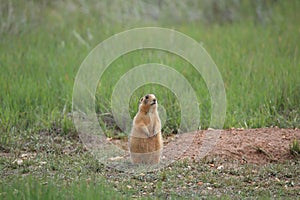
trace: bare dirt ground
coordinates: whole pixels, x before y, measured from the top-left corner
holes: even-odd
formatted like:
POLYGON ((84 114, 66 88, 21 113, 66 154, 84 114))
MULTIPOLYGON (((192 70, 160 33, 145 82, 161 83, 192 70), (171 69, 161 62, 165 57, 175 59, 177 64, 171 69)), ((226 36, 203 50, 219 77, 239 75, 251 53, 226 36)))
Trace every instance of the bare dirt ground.
MULTIPOLYGON (((264 164, 270 162, 282 161, 293 158, 290 152, 290 145, 294 139, 300 139, 300 130, 296 129, 265 128, 261 128, 257 129, 238 129, 222 130, 216 143, 212 149, 206 156, 212 157, 217 156, 223 158, 227 160, 237 160, 241 162, 260 164, 264 164)), ((204 138, 205 131, 199 131, 195 137, 192 144, 182 156, 184 158, 188 157, 194 159, 197 155, 203 142, 204 138)))
MULTIPOLYGON (((175 159, 184 159, 186 158, 194 160, 205 158, 213 158, 217 157, 222 159, 224 161, 238 161, 242 163, 246 163, 263 164, 273 162, 279 162, 293 158, 290 152, 290 146, 293 140, 296 139, 300 140, 300 130, 296 129, 265 128, 260 128, 258 129, 238 129, 220 130, 217 135, 210 134, 211 130, 205 130, 192 133, 184 133, 179 136, 175 136, 164 139, 164 144, 163 159, 173 159, 176 154, 175 159)), ((112 142, 120 146, 126 150, 127 142, 119 140, 115 140, 112 142)))

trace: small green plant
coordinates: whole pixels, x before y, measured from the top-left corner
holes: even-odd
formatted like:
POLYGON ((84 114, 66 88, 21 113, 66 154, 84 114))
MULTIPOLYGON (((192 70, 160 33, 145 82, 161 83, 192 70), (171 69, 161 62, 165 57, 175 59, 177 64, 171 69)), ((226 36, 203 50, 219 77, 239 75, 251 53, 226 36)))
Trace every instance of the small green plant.
POLYGON ((296 139, 295 138, 290 146, 290 150, 291 154, 292 154, 296 156, 300 156, 300 148, 299 141, 296 139))

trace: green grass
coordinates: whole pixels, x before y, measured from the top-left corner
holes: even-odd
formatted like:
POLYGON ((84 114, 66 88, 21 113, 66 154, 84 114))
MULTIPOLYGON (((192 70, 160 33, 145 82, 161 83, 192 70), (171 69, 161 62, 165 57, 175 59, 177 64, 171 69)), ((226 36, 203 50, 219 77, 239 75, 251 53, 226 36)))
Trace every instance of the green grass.
POLYGON ((300 148, 299 141, 296 139, 295 138, 292 142, 292 144, 290 146, 290 151, 293 155, 298 156, 300 155, 300 148))
MULTIPOLYGON (((299 164, 292 165, 291 172, 284 171, 290 164, 269 165, 254 174, 244 167, 223 172, 212 170, 207 166, 195 165, 192 184, 184 186, 188 181, 176 178, 176 174, 181 174, 181 166, 174 165, 172 170, 165 169, 157 175, 150 174, 148 180, 143 177, 127 177, 116 172, 112 175, 104 166, 99 165, 80 143, 70 115, 72 106, 72 93, 75 76, 83 60, 96 45, 113 34, 136 27, 151 26, 162 26, 180 31, 202 43, 218 67, 224 81, 227 99, 227 112, 224 128, 239 127, 249 128, 278 126, 284 128, 300 127, 300 96, 299 15, 300 3, 296 1, 282 1, 275 3, 266 1, 271 11, 262 20, 254 15, 256 4, 251 1, 235 1, 241 3, 232 7, 235 17, 227 21, 222 17, 229 7, 225 4, 218 5, 218 13, 214 13, 209 1, 189 2, 187 7, 177 1, 178 12, 173 12, 172 1, 166 1, 161 5, 164 10, 158 17, 149 17, 148 1, 141 1, 130 4, 119 1, 112 3, 108 1, 83 1, 71 0, 62 2, 42 0, 21 2, 14 0, 0 3, 0 162, 1 184, 0 198, 10 199, 19 198, 33 198, 48 199, 55 198, 58 192, 61 198, 80 199, 86 195, 93 199, 100 195, 115 195, 103 183, 103 179, 108 179, 109 184, 128 197, 133 195, 140 196, 183 197, 189 192, 184 187, 191 189, 190 198, 194 195, 220 196, 225 198, 258 195, 268 198, 275 195, 286 197, 297 193, 292 183, 299 183, 299 164), (24 160, 23 164, 19 165, 13 162, 25 153, 35 154, 32 159, 24 160), (206 8, 203 19, 190 20, 189 16, 197 17, 202 6, 206 8), (99 176, 99 180, 92 180, 96 185, 90 186, 84 181, 89 178, 99 176), (199 181, 207 184, 193 190, 199 181), (282 181, 273 183, 274 174, 282 181), (274 172, 268 172, 269 167, 275 167, 274 172), (31 178, 20 178, 29 174, 31 178), (203 187, 212 187, 211 191, 203 187), (272 189, 266 193, 265 188, 272 189), (130 189, 132 183, 137 184, 130 189), (175 186, 179 187, 179 195, 175 186), (282 189, 286 184, 288 189, 282 189), (145 188, 152 181, 152 185, 145 188), (214 19, 209 17, 216 15, 214 19)), ((109 136, 123 136, 112 121, 110 100, 114 86, 119 78, 133 66, 151 62, 157 62, 174 67, 190 82, 196 92, 201 112, 200 125, 202 129, 209 128, 211 105, 209 93, 201 76, 196 74, 191 65, 182 59, 169 53, 153 50, 131 52, 117 59, 106 71, 97 90, 96 113, 101 114, 108 113, 108 118, 100 123, 109 136)), ((164 135, 177 131, 180 123, 180 107, 174 94, 160 85, 145 85, 134 92, 129 105, 131 117, 135 114, 137 107, 137 100, 146 93, 155 93, 167 112, 167 121, 163 129, 164 135)))
MULTIPOLYGON (((294 2, 294 5, 282 3, 272 8, 281 11, 273 17, 278 21, 265 25, 256 25, 251 22, 226 25, 204 26, 200 23, 188 25, 176 25, 172 27, 203 43, 220 70, 226 88, 227 102, 227 115, 224 128, 237 127, 249 128, 274 126, 287 127, 299 127, 299 94, 300 82, 298 78, 300 72, 298 42, 299 44, 297 14, 294 12, 299 3, 294 2), (290 12, 285 13, 287 8, 291 8, 290 12)), ((62 127, 66 116, 71 110, 71 102, 73 82, 80 65, 91 49, 104 39, 113 34, 128 29, 117 26, 111 27, 104 23, 100 24, 95 23, 95 19, 82 13, 76 13, 75 17, 63 20, 64 16, 58 12, 59 8, 49 5, 42 8, 41 19, 21 29, 16 33, 4 32, 1 36, 1 66, 0 71, 1 95, 1 131, 7 133, 21 130, 51 128, 55 124, 62 127), (83 44, 74 36, 74 30, 86 40, 88 46, 83 44), (88 40, 88 33, 94 36, 88 40), (84 23, 86 28, 81 28, 84 23)), ((173 67, 185 76, 194 88, 199 99, 201 112, 200 121, 200 128, 208 128, 210 119, 210 97, 204 82, 200 75, 196 76, 192 67, 179 57, 158 51, 148 51, 131 52, 116 60, 105 73, 96 96, 98 100, 96 111, 100 113, 111 113, 110 102, 113 86, 120 77, 133 66, 150 62, 159 62, 173 67), (113 78, 107 74, 114 74, 113 78)), ((169 130, 177 130, 180 120, 180 108, 174 104, 175 97, 168 89, 153 85, 138 89, 134 94, 130 106, 131 115, 135 114, 137 107, 137 99, 150 91, 156 94, 168 113, 168 121, 164 129, 169 130)), ((72 129, 71 122, 65 129, 72 129)))
POLYGON ((105 184, 98 180, 97 181, 93 180, 77 180, 71 183, 65 184, 67 183, 61 184, 53 182, 49 182, 45 180, 38 181, 32 177, 25 177, 16 179, 9 183, 5 183, 1 182, 0 195, 1 199, 64 199, 117 199, 121 199, 121 196, 115 191, 108 188, 105 184))
MULTIPOLYGON (((299 176, 299 160, 293 160, 280 163, 272 163, 264 165, 243 164, 236 162, 223 161, 217 157, 213 158, 206 158, 199 162, 181 161, 173 164, 161 170, 154 173, 144 173, 132 175, 104 167, 98 163, 86 152, 76 152, 63 155, 57 152, 47 153, 42 151, 39 156, 32 157, 30 161, 25 161, 20 165, 1 159, 0 166, 4 163, 5 167, 1 169, 0 192, 1 199, 105 199, 124 199, 135 198, 150 199, 154 198, 163 199, 169 198, 182 199, 197 199, 206 198, 210 199, 221 198, 229 199, 252 198, 256 197, 269 199, 276 198, 291 198, 300 195, 299 190, 299 176), (42 163, 41 160, 45 161, 47 157, 46 163, 42 163)), ((72 145, 79 148, 82 145, 72 145)))

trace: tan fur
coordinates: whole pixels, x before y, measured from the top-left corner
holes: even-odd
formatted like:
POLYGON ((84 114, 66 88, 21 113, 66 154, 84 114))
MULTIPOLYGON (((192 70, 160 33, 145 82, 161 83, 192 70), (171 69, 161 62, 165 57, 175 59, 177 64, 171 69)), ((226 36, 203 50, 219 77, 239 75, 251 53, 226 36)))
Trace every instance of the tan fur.
POLYGON ((161 122, 157 110, 157 103, 156 98, 153 94, 149 94, 140 99, 139 105, 139 110, 135 117, 134 116, 133 125, 129 140, 129 147, 131 159, 133 163, 144 164, 155 164, 159 163, 163 146, 163 142, 161 132, 161 122))

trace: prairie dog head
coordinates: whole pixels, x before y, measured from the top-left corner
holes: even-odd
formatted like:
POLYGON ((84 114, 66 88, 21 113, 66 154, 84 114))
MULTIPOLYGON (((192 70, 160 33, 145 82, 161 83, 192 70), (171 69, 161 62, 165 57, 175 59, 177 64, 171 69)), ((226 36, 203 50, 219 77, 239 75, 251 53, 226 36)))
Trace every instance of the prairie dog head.
POLYGON ((153 112, 157 110, 157 104, 158 106, 157 100, 154 94, 148 94, 146 95, 140 99, 139 104, 139 111, 146 112, 146 113, 151 112, 153 112))

